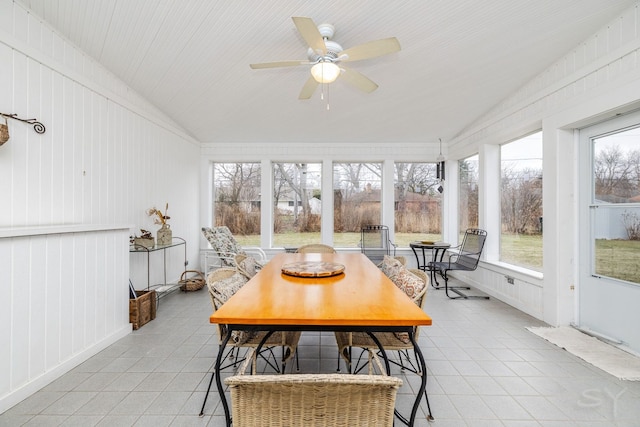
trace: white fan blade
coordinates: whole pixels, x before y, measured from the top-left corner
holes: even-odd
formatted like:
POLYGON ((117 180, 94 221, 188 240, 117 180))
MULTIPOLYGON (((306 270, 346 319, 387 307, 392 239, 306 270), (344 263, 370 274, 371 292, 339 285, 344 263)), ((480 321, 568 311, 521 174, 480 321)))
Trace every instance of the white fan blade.
POLYGON ((314 76, 310 76, 308 80, 307 80, 300 93, 299 98, 300 99, 308 99, 312 96, 316 89, 319 84, 313 77, 314 76))
POLYGON ((400 51, 401 49, 399 42, 395 37, 373 41, 352 47, 352 48, 347 49, 340 53, 340 57, 346 56, 346 58, 340 60, 347 61, 352 61, 373 58, 400 51))
POLYGON ((264 63, 250 64, 250 67, 253 69, 278 68, 276 67, 287 67, 305 65, 310 65, 309 61, 303 60, 287 60, 283 61, 279 61, 269 62, 264 63))
POLYGON ((339 78, 367 93, 370 93, 374 91, 378 88, 378 85, 367 77, 360 73, 352 69, 342 67, 344 71, 341 73, 339 78))
POLYGON ((291 17, 299 32, 308 45, 308 46, 312 48, 314 52, 319 53, 326 54, 327 50, 322 36, 313 20, 306 17, 291 17))

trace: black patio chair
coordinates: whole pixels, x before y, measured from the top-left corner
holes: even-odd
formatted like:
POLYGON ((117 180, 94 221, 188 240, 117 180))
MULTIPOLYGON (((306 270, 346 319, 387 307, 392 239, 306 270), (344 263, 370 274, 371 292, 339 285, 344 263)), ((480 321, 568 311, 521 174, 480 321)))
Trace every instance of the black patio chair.
POLYGON ((461 286, 448 287, 448 272, 457 270, 462 271, 471 271, 476 270, 483 248, 487 234, 486 230, 476 229, 466 229, 463 239, 462 244, 456 247, 447 249, 448 261, 431 262, 427 265, 435 271, 439 273, 445 282, 445 294, 451 299, 467 299, 472 298, 489 299, 489 296, 467 295, 459 290, 462 289, 469 290, 471 287, 461 286), (449 296, 449 289, 457 295, 458 296, 449 296))

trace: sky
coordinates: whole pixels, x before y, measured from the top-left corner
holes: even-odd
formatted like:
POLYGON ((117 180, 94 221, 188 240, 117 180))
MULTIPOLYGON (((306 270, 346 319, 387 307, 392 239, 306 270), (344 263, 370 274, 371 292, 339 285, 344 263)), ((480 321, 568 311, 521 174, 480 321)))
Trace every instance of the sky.
POLYGON ((623 152, 627 152, 635 150, 640 150, 640 127, 634 128, 600 137, 594 139, 595 145, 595 152, 596 156, 599 150, 603 150, 609 147, 617 145, 623 152))
POLYGON ((542 132, 538 132, 509 143, 501 145, 501 160, 503 163, 508 162, 517 162, 517 169, 522 169, 526 168, 535 169, 542 169, 542 132))

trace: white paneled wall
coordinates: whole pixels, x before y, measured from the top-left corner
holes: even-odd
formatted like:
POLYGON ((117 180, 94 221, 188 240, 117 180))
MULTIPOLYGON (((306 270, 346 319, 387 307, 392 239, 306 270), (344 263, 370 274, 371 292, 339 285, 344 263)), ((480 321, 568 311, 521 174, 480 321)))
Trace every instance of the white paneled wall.
MULTIPOLYGON (((146 283, 146 259, 128 253, 128 236, 142 228, 154 231, 158 228, 144 211, 152 206, 163 207, 168 202, 173 234, 187 239, 187 252, 192 266, 197 263, 199 235, 198 211, 199 171, 199 145, 173 122, 98 64, 11 0, 0 0, 0 112, 36 119, 47 127, 41 136, 25 123, 9 120, 11 139, 0 148, 0 319, 5 326, 0 331, 0 412, 82 361, 131 330, 128 321, 128 278, 139 284, 146 283)), ((168 255, 168 280, 177 280, 183 270, 184 251, 168 255)), ((150 264, 154 282, 159 276, 161 257, 155 257, 150 264)))
MULTIPOLYGON (((544 314, 543 285, 542 275, 514 271, 513 266, 499 265, 491 263, 481 262, 477 270, 473 272, 454 271, 451 275, 476 288, 522 311, 539 319, 543 319, 544 314), (507 277, 512 278, 514 283, 507 282, 507 277)), ((471 295, 473 291, 467 293, 471 295)))
POLYGON ((128 227, 115 228, 107 227, 62 226, 18 229, 3 229, 0 234, 0 320, 3 324, 0 334, 0 413, 131 331, 128 313, 127 273, 129 260, 127 250, 128 227))

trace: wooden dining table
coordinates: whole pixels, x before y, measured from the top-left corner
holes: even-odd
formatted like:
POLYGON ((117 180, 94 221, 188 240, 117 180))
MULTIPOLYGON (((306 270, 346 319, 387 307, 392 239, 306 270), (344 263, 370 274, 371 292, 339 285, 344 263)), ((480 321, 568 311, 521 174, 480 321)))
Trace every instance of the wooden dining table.
MULTIPOLYGON (((304 254, 280 253, 272 259, 231 298, 209 317, 212 324, 227 324, 227 334, 224 338, 217 356, 214 371, 218 391, 223 405, 227 425, 231 426, 230 410, 224 394, 220 373, 223 351, 234 330, 286 331, 341 331, 366 332, 373 336, 373 332, 408 332, 414 347, 422 376, 422 381, 409 417, 398 416, 406 425, 413 426, 421 397, 426 387, 426 365, 421 351, 413 336, 414 327, 432 325, 432 319, 374 265, 367 257, 360 253, 304 254), (301 263, 316 266, 316 273, 297 276, 295 267, 301 263), (323 263, 333 267, 333 273, 317 274, 318 268, 323 263)), ((389 364, 385 357, 386 369, 389 374, 389 364)))

